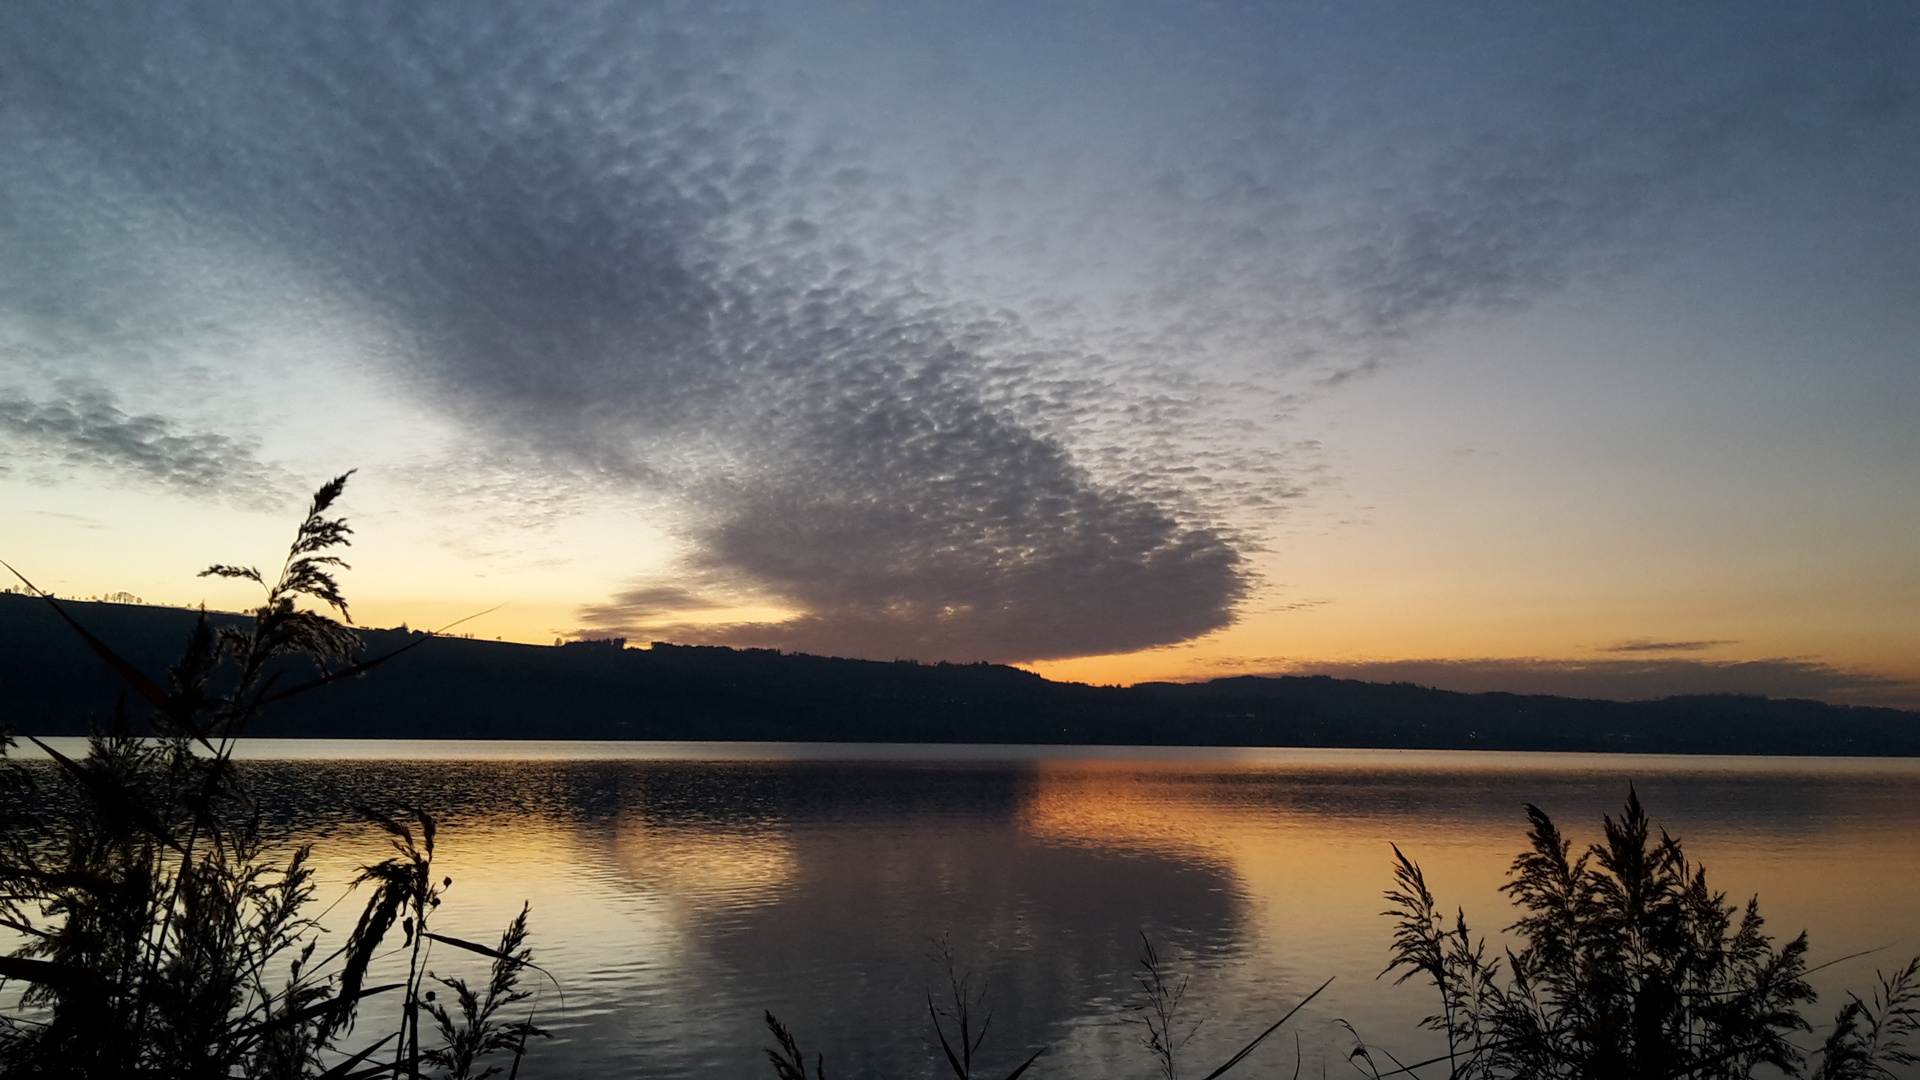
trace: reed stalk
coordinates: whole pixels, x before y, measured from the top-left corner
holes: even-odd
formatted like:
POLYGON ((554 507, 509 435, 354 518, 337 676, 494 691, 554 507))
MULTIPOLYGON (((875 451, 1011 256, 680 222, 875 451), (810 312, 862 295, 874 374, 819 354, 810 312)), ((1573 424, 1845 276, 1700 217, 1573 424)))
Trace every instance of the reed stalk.
POLYGON ((1655 827, 1632 789, 1620 817, 1604 816, 1601 839, 1575 857, 1573 845, 1539 807, 1527 806, 1529 848, 1513 861, 1505 887, 1521 914, 1509 928, 1521 945, 1495 957, 1470 931, 1463 910, 1445 918, 1417 863, 1397 848, 1387 915, 1395 920, 1391 962, 1383 975, 1399 972, 1397 983, 1419 978, 1434 986, 1441 1009, 1420 1023, 1445 1036, 1446 1055, 1383 1072, 1374 1066, 1377 1049, 1357 1040, 1352 1057, 1377 1079, 1442 1064, 1454 1080, 1599 1080, 1740 1080, 1763 1075, 1809 1076, 1825 1080, 1891 1080, 1895 1069, 1920 1062, 1911 1049, 1920 1025, 1920 958, 1882 980, 1871 999, 1852 998, 1836 1018, 1833 1034, 1815 1051, 1797 1040, 1812 1030, 1802 1008, 1813 1001, 1806 934, 1777 945, 1765 931, 1756 896, 1737 906, 1709 887, 1705 868, 1688 860, 1679 840, 1655 827))
MULTIPOLYGON (((26 983, 19 1009, 0 1015, 0 1077, 342 1077, 419 1076, 426 1065, 471 1078, 477 1058, 512 1047, 516 1067, 533 1024, 502 1022, 497 1009, 526 999, 516 982, 530 964, 524 907, 498 950, 427 931, 428 917, 450 879, 432 879, 433 818, 408 810, 425 843, 416 845, 408 825, 368 809, 364 815, 394 838, 396 856, 364 868, 356 883, 376 883, 347 945, 315 960, 320 925, 304 913, 315 898, 308 845, 281 860, 268 857, 258 809, 231 757, 235 744, 266 705, 372 669, 398 653, 355 663, 359 643, 335 575, 352 530, 328 513, 351 473, 318 489, 273 580, 250 567, 214 565, 204 575, 253 580, 266 594, 248 625, 213 627, 203 611, 163 689, 85 628, 58 602, 15 571, 153 712, 153 737, 134 738, 123 709, 77 761, 35 740, 54 763, 51 783, 10 756, 0 763, 0 924, 25 942, 0 962, 0 978, 26 983), (427 971, 429 939, 494 957, 489 1002, 457 1029, 473 1052, 454 1056, 422 1049, 419 1016, 429 994, 427 971), (350 1056, 338 1048, 367 998, 401 990, 401 1027, 350 1056), (404 982, 367 987, 364 977, 396 916, 403 914, 409 964, 404 982), (317 676, 283 687, 302 659, 317 669, 317 676), (394 1062, 368 1067, 368 1058, 392 1043, 394 1062)), ((0 734, 0 755, 15 743, 0 734)))

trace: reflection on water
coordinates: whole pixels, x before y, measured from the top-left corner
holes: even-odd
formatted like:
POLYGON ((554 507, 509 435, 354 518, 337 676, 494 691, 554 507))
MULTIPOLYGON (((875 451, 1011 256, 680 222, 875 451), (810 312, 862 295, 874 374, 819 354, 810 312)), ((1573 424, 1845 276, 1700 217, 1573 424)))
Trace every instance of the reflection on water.
MULTIPOLYGON (((1374 979, 1386 961, 1387 921, 1380 916, 1392 842, 1422 861, 1437 891, 1489 932, 1511 920, 1497 890, 1524 834, 1523 803, 1540 803, 1581 843, 1623 799, 1629 783, 1732 897, 1758 892, 1775 932, 1811 931, 1816 962, 1878 945, 1889 951, 1820 973, 1827 1015, 1836 992, 1920 948, 1920 763, 1327 752, 1071 759, 904 747, 847 760, 692 746, 647 760, 629 743, 614 760, 520 744, 437 745, 443 761, 414 753, 385 760, 339 760, 339 747, 278 744, 307 758, 249 763, 280 838, 318 840, 325 875, 337 886, 380 845, 346 807, 417 805, 442 817, 441 866, 455 879, 439 929, 465 937, 492 937, 526 898, 533 903, 537 957, 565 985, 565 1011, 549 989, 539 1018, 561 1037, 530 1055, 523 1075, 762 1076, 760 1013, 773 1008, 837 1076, 937 1076, 923 996, 939 975, 928 956, 943 937, 962 965, 988 977, 994 1016, 987 1065, 1014 1064, 1031 1046, 1052 1045, 1030 1076, 1152 1076, 1129 1018, 1142 929, 1191 975, 1187 1006, 1206 1022, 1190 1046, 1191 1064, 1211 1066, 1331 974, 1337 981, 1297 1021, 1305 1076, 1348 1075, 1341 1018, 1400 1054, 1431 1045, 1412 1025, 1430 1006, 1425 992, 1374 979)), ((1291 1072, 1295 1046, 1277 1040, 1242 1067, 1246 1076, 1291 1072)))

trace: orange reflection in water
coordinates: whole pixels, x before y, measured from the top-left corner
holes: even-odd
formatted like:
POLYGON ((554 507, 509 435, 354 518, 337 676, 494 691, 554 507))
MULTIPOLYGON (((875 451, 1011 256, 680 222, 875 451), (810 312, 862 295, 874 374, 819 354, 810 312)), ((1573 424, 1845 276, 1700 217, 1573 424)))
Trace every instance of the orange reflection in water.
POLYGON ((798 858, 785 837, 769 829, 729 829, 660 825, 636 816, 623 816, 614 833, 612 860, 636 882, 701 905, 752 905, 772 902, 798 869, 798 858))
MULTIPOLYGON (((1384 985, 1375 979, 1386 963, 1390 923, 1380 916, 1394 842, 1409 841, 1406 819, 1360 811, 1342 813, 1270 797, 1241 770, 1221 773, 1199 764, 1075 763, 1042 763, 1023 822, 1033 835, 1055 843, 1148 852, 1216 863, 1237 886, 1242 906, 1241 936, 1246 962, 1203 976, 1233 983, 1209 988, 1210 994, 1230 1001, 1262 996, 1276 1015, 1331 975, 1336 980, 1302 1017, 1310 1042, 1335 1051, 1334 1019, 1349 1018, 1365 1027, 1365 1017, 1424 1015, 1428 1003, 1421 987, 1384 985)), ((1435 888, 1451 896, 1483 895, 1495 889, 1510 857, 1500 842, 1508 839, 1492 822, 1476 822, 1473 830, 1417 845, 1435 888)), ((1407 1033, 1394 1030, 1391 1040, 1399 1047, 1407 1033)), ((1368 1038, 1383 1039, 1387 1033, 1372 1029, 1368 1038)))
MULTIPOLYGON (((1391 920, 1382 916, 1395 843, 1420 864, 1442 905, 1464 907, 1470 926, 1498 942, 1516 913, 1500 890, 1512 860, 1525 844, 1527 824, 1518 799, 1492 799, 1481 777, 1433 770, 1382 770, 1377 790, 1355 789, 1353 764, 1210 765, 1198 762, 1073 762, 1040 762, 1022 823, 1032 835, 1052 842, 1204 860, 1224 868, 1244 894, 1246 943, 1261 961, 1297 975, 1291 982, 1310 987, 1329 974, 1339 978, 1320 1011, 1329 1017, 1361 1003, 1347 987, 1362 984, 1369 1012, 1396 1001, 1410 1011, 1426 1007, 1425 989, 1385 989, 1372 981, 1387 962, 1391 920), (1425 799, 1406 799, 1409 788, 1426 788, 1425 799)), ((1808 930, 1815 964, 1867 949, 1880 951, 1821 973, 1812 980, 1828 1004, 1813 1011, 1823 1017, 1843 987, 1867 987, 1873 967, 1893 967, 1920 948, 1920 786, 1910 770, 1894 770, 1877 785, 1777 821, 1751 825, 1669 804, 1725 775, 1665 776, 1639 786, 1655 822, 1681 837, 1690 858, 1708 867, 1708 880, 1737 904, 1756 894, 1777 940, 1808 930)), ((1578 850, 1599 838, 1601 812, 1618 813, 1630 780, 1587 776, 1565 786, 1556 803, 1537 795, 1578 850)))
MULTIPOLYGON (((1381 916, 1395 842, 1422 863, 1444 904, 1463 906, 1476 930, 1496 935, 1514 913, 1498 890, 1526 835, 1522 801, 1540 802, 1579 845, 1596 838, 1601 813, 1618 810, 1630 783, 1735 901, 1755 892, 1778 935, 1809 929, 1816 963, 1862 948, 1891 948, 1819 974, 1816 1020, 1831 1014, 1835 995, 1920 949, 1920 763, 1889 769, 1641 761, 1332 752, 1189 760, 1028 760, 1010 763, 506 763, 379 768, 380 791, 447 808, 439 868, 456 879, 437 929, 488 941, 527 898, 534 905, 534 947, 567 986, 569 1039, 545 1054, 561 1073, 639 1061, 664 1074, 717 1075, 755 1064, 760 1010, 773 1006, 852 1070, 876 1031, 904 1033, 873 1068, 919 1060, 925 942, 948 931, 972 963, 993 965, 1010 1032, 1025 1012, 1051 1026, 1032 1032, 1078 1074, 1138 1075, 1141 1063, 1126 1016, 1139 927, 1151 929, 1192 978, 1191 999, 1209 1018, 1193 1060, 1224 1055, 1329 976, 1337 980, 1300 1020, 1308 1063, 1344 1061, 1343 1018, 1397 1053, 1419 1053, 1428 1043, 1411 1022, 1431 1011, 1431 990, 1375 978, 1387 961, 1391 922, 1381 916)), ((370 826, 334 826, 319 845, 332 883, 385 852, 370 826)), ((457 971, 472 957, 436 954, 434 963, 457 971)))

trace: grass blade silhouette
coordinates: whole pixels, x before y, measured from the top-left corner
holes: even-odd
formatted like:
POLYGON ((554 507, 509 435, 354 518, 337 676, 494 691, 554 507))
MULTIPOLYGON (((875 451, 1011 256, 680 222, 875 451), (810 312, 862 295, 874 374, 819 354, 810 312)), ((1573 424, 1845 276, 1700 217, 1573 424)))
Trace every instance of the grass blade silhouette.
POLYGON ((1029 1058, 1010 1073, 1004 1080, 1016 1080, 1027 1071, 1049 1047, 1043 1046, 1032 1054, 1029 1058))
POLYGON ((562 1007, 564 1008, 564 991, 557 979, 548 970, 526 959, 504 953, 492 947, 466 940, 433 932, 424 932, 425 938, 491 958, 497 961, 503 962, 537 971, 551 981, 561 996, 562 1007))
MULTIPOLYGON (((765 1022, 778 1044, 778 1049, 768 1048, 764 1052, 772 1065, 778 1080, 808 1080, 804 1055, 790 1031, 769 1010, 764 1013, 765 1022)), ((823 1055, 816 1055, 814 1080, 825 1080, 823 1055)))
POLYGON ((351 1070, 363 1063, 388 1043, 399 1036, 395 1031, 387 1035, 319 1075, 315 1080, 340 1080, 350 1074, 351 1070))
POLYGON ((262 1023, 236 1032, 235 1038, 245 1038, 268 1033, 341 1011, 369 997, 405 987, 403 982, 372 987, 363 987, 356 990, 288 1014, 284 1014, 262 1023))
POLYGON ((1272 1025, 1252 1040, 1231 1058, 1206 1076, 1203 1080, 1215 1080, 1240 1063, 1263 1041, 1277 1030, 1329 986, 1335 978, 1331 977, 1304 998, 1272 1025))
POLYGON ((102 989, 100 982, 90 971, 63 963, 13 956, 0 956, 0 978, 19 980, 72 991, 97 991, 102 989))
POLYGON ((183 854, 187 850, 158 819, 150 809, 140 804, 109 780, 94 773, 39 739, 29 736, 30 740, 52 759, 110 814, 120 815, 169 847, 183 854))

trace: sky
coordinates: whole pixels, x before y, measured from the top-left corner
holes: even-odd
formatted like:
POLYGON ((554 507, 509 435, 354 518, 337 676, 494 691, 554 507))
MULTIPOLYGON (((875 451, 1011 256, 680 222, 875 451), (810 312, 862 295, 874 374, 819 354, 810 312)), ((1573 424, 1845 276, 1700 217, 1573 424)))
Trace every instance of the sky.
POLYGON ((1106 683, 1293 672, 1628 698, 1718 690, 1920 706, 1920 46, 1920 9, 1908 4, 911 2, 109 2, 15 0, 0 7, 0 556, 55 593, 240 608, 242 588, 193 576, 209 562, 274 563, 310 490, 348 468, 355 620, 460 631, 527 642, 612 636, 892 659, 1014 662, 1055 677, 1106 683))

